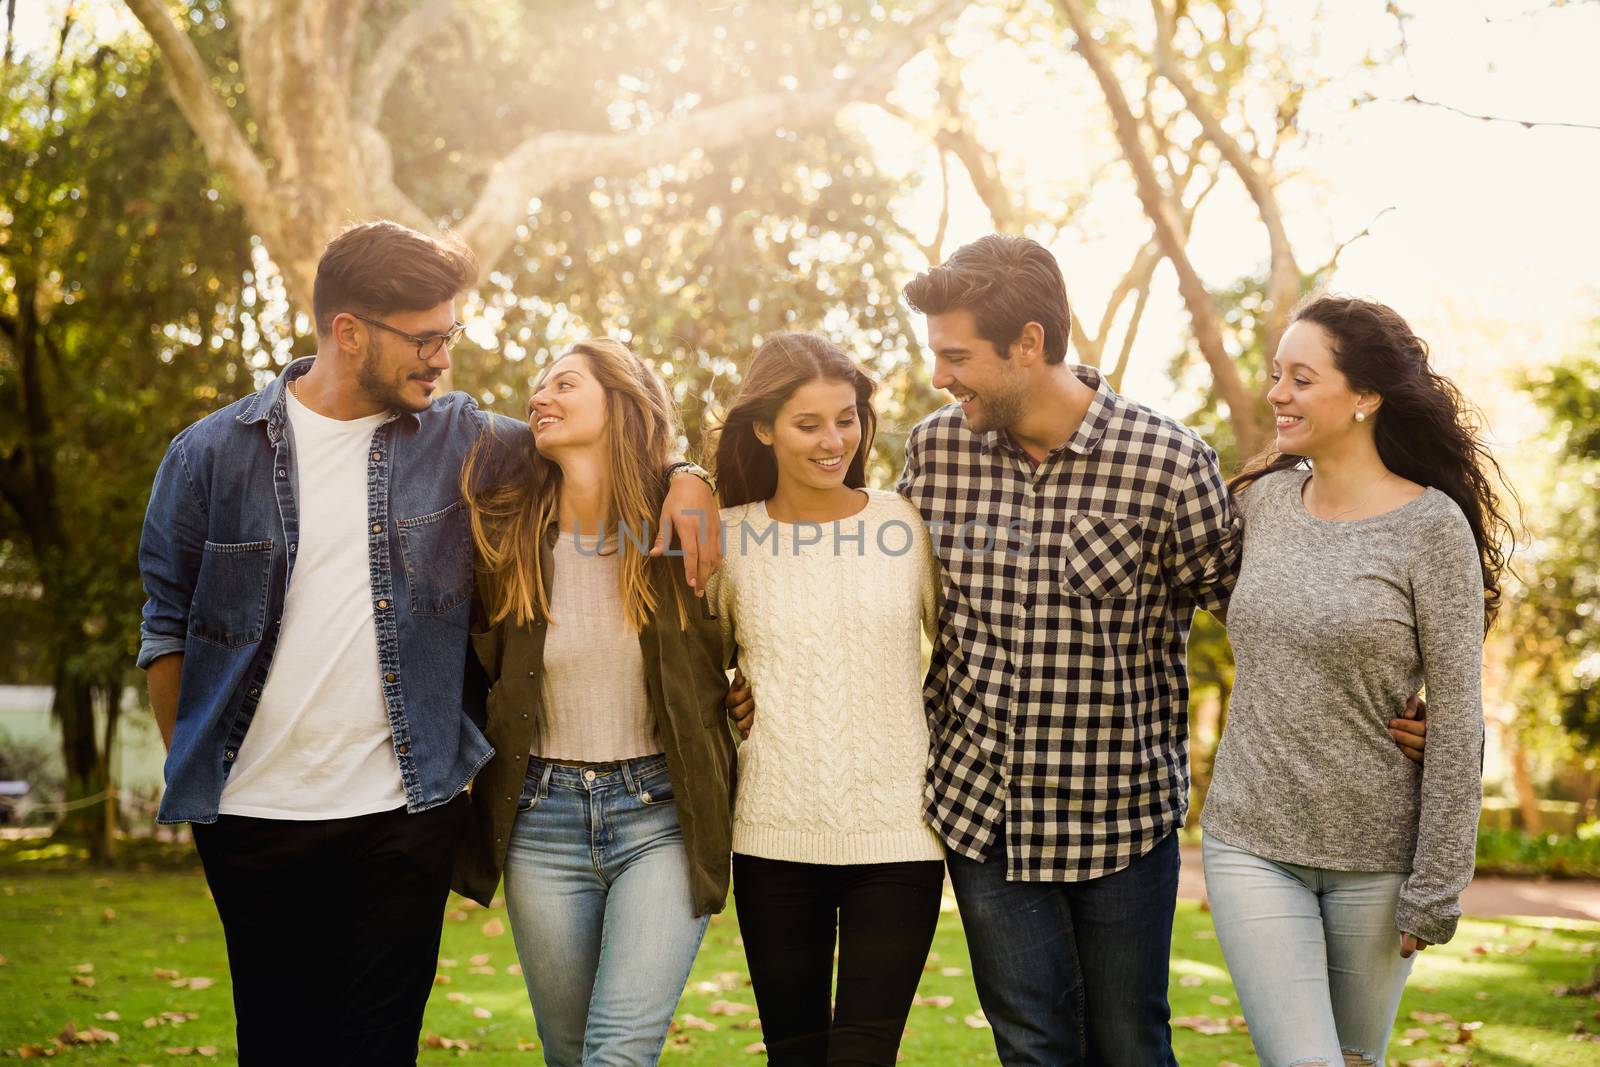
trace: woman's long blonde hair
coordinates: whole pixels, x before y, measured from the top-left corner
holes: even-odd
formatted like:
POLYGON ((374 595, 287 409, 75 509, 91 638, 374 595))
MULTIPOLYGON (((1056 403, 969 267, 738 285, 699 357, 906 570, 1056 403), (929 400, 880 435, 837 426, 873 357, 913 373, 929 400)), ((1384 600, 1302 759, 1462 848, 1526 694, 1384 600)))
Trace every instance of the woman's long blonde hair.
MULTIPOLYGON (((622 553, 619 590, 630 627, 641 631, 660 605, 651 578, 649 550, 665 488, 663 471, 678 443, 679 422, 668 392, 651 368, 623 344, 608 337, 576 343, 562 356, 583 355, 604 392, 606 411, 605 440, 611 478, 606 530, 617 534, 617 551, 622 553)), ((563 475, 560 467, 536 455, 530 441, 522 454, 507 461, 490 457, 495 445, 488 430, 475 445, 462 472, 462 493, 468 507, 478 572, 484 578, 487 621, 493 626, 510 617, 518 626, 551 619, 539 548, 548 531, 556 524, 563 475)), ((688 616, 681 591, 673 584, 681 626, 688 616)))

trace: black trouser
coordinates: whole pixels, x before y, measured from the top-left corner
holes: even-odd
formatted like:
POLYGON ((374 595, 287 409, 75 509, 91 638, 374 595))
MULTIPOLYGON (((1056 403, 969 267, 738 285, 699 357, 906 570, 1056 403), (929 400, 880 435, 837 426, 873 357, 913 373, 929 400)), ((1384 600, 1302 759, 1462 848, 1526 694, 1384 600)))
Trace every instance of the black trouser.
POLYGON ((273 1067, 313 1061, 330 1065, 414 1065, 423 1013, 433 982, 454 854, 467 802, 463 797, 416 815, 402 809, 345 819, 292 821, 222 815, 214 825, 193 824, 194 837, 225 932, 233 988, 240 1065, 273 1067))
POLYGON ((832 1067, 893 1064, 937 923, 944 872, 942 861, 841 865, 805 864, 733 855, 733 878, 738 917, 770 1064, 774 1067, 832 1067), (838 975, 836 996, 830 1012, 836 928, 838 935, 838 975))

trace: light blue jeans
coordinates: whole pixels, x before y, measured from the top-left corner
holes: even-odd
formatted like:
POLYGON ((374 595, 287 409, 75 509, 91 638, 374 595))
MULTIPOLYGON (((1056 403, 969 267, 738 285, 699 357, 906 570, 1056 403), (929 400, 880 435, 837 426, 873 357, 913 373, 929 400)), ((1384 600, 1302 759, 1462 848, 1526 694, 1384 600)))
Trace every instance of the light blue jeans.
POLYGON ((654 756, 612 764, 572 768, 532 759, 509 846, 505 876, 508 913, 546 1062, 551 1067, 643 1067, 655 1065, 710 916, 694 916, 685 851, 664 756, 654 756))
POLYGON ((1254 1047, 1263 1067, 1301 1067, 1381 1064, 1413 960, 1401 958, 1394 914, 1405 874, 1317 869, 1270 861, 1207 834, 1202 849, 1207 894, 1216 933, 1239 997, 1254 1047))

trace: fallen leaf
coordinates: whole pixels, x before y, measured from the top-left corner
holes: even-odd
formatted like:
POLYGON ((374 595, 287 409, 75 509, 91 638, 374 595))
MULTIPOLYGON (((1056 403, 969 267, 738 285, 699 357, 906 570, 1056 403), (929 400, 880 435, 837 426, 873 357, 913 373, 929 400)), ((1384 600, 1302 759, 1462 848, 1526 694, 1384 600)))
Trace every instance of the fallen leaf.
POLYGON ((93 962, 86 962, 71 966, 70 970, 75 973, 84 974, 92 973, 95 970, 93 962))
POLYGON ((112 908, 106 907, 102 914, 102 923, 111 923, 115 921, 117 917, 115 912, 112 908))
POLYGON ((1184 987, 1196 987, 1201 986, 1204 982, 1204 978, 1197 975, 1184 975, 1179 980, 1179 984, 1184 987))
POLYGON ((1457 1021, 1447 1012, 1434 1012, 1412 1011, 1408 1017, 1412 1020, 1427 1025, 1431 1025, 1439 1023, 1448 1023, 1453 1024, 1457 1021))
POLYGON ((744 1047, 743 1051, 748 1054, 762 1054, 766 1052, 766 1045, 762 1042, 755 1042, 744 1047))
POLYGON ((505 932, 505 924, 498 918, 493 918, 483 924, 482 929, 483 935, 487 937, 497 937, 502 936, 505 932))
POLYGON ((691 1029, 708 1032, 714 1032, 719 1028, 716 1024, 692 1014, 684 1014, 679 1021, 683 1029, 691 1029))
POLYGON ((120 1021, 120 1015, 116 1010, 111 1010, 104 1013, 96 1013, 95 1017, 103 1021, 120 1021))
POLYGON ((914 997, 913 1004, 941 1009, 950 1007, 953 1003, 953 997, 945 995, 933 995, 925 997, 918 996, 914 997))
POLYGON ((1219 1019, 1203 1015, 1194 1015, 1175 1018, 1170 1021, 1172 1027, 1192 1030, 1202 1035, 1213 1036, 1227 1034, 1233 1032, 1233 1028, 1227 1020, 1219 1019))
POLYGON ((939 970, 939 976, 949 978, 962 977, 965 973, 963 969, 955 967, 944 967, 939 970))
POLYGON ((438 967, 443 968, 453 968, 458 966, 458 961, 452 959, 440 958, 438 961, 438 967))
POLYGON ((967 1027, 975 1029, 989 1029, 990 1025, 981 1011, 963 1016, 963 1022, 967 1027))
POLYGON ((1209 1002, 1215 1006, 1229 1006, 1232 1002, 1229 997, 1214 994, 1209 997, 1209 1002))
POLYGON ((505 969, 505 973, 509 975, 522 976, 523 972, 520 964, 510 964, 505 969))
POLYGON ((750 1005, 722 1000, 715 1000, 708 1007, 708 1013, 714 1015, 739 1015, 754 1012, 754 1008, 750 1005))
POLYGON ((215 979, 208 977, 191 977, 174 980, 169 984, 174 988, 186 988, 192 990, 201 990, 209 988, 215 984, 215 979))
POLYGON ((494 967, 490 966, 476 966, 468 968, 468 973, 475 975, 494 975, 497 973, 494 967))
POLYGON ((475 1018, 482 1019, 488 1019, 492 1018, 492 1012, 488 1009, 484 1008, 480 1006, 473 1009, 473 1014, 475 1018))
POLYGON ((168 980, 180 977, 180 972, 162 968, 156 968, 153 972, 153 977, 157 979, 168 980))
POLYGON ((451 976, 444 974, 439 974, 437 972, 432 983, 436 985, 445 985, 450 984, 453 980, 451 976))
POLYGON ((486 953, 474 955, 468 959, 469 964, 473 966, 482 966, 490 962, 491 956, 486 953))
POLYGON ((428 1047, 444 1049, 458 1049, 467 1052, 471 1047, 470 1042, 464 1039, 452 1039, 429 1033, 423 1041, 428 1047))
POLYGON ((71 976, 72 983, 79 986, 88 987, 93 987, 96 983, 94 976, 80 974, 76 974, 71 976))
POLYGON ((453 1002, 468 1002, 470 999, 467 994, 459 992, 452 992, 447 995, 447 1000, 453 1002))
POLYGON ((1431 1035, 1428 1030, 1420 1028, 1409 1028, 1404 1031, 1403 1036, 1413 1040, 1419 1040, 1429 1038, 1431 1035))
POLYGON ((119 1037, 116 1033, 93 1027, 82 1030, 77 1029, 74 1023, 68 1022, 62 1032, 57 1036, 57 1040, 65 1045, 93 1044, 102 1042, 115 1043, 119 1041, 119 1037))

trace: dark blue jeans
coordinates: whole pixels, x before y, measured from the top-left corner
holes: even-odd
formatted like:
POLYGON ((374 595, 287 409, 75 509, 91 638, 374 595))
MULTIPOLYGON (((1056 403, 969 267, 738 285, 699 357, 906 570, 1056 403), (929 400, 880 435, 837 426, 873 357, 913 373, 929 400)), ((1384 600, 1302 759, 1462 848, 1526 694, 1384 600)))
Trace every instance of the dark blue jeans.
POLYGON ((946 860, 965 929, 979 1001, 992 1028, 1000 1061, 1006 1067, 1166 1067, 1177 1062, 1172 1052, 1167 991, 1172 929, 1180 861, 1177 835, 1171 834, 1145 855, 1115 874, 1077 883, 1006 882, 1004 858, 998 846, 982 863, 951 853, 946 860))

